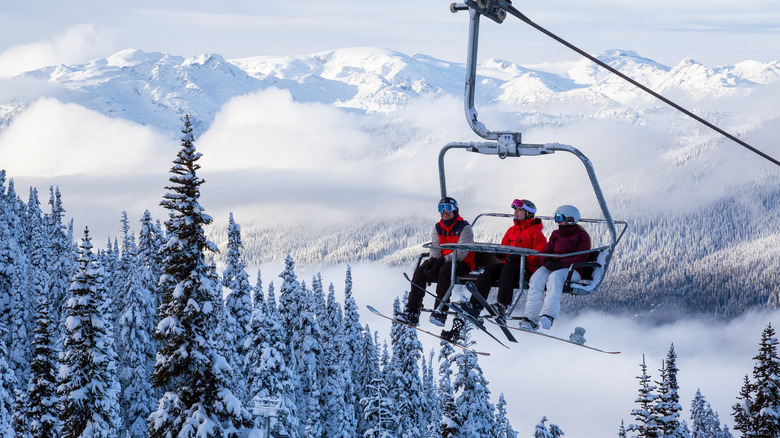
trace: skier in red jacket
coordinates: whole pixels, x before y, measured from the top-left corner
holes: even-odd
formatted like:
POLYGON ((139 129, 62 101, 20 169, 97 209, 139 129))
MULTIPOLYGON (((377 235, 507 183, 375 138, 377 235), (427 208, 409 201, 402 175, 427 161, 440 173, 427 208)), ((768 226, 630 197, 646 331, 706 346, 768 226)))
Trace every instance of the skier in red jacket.
MULTIPOLYGON (((525 317, 521 319, 520 328, 527 330, 534 331, 540 326, 548 330, 559 313, 563 286, 567 277, 569 268, 572 264, 587 261, 589 254, 584 253, 565 257, 540 257, 542 265, 530 278, 528 295, 525 307, 525 317)), ((549 254, 566 254, 584 251, 591 249, 591 240, 589 234, 579 225, 580 215, 578 209, 570 205, 562 205, 555 211, 555 221, 560 227, 553 232, 542 252, 549 254)), ((572 281, 579 281, 582 273, 576 269, 572 274, 572 281)))
MULTIPOLYGON (((514 289, 519 285, 521 255, 506 255, 502 254, 497 256, 504 261, 486 266, 476 281, 477 290, 486 300, 494 280, 499 280, 497 302, 493 307, 503 318, 512 301, 514 289)), ((547 243, 547 239, 542 232, 543 226, 542 221, 534 216, 537 210, 534 203, 525 199, 515 199, 510 206, 514 211, 513 217, 514 223, 506 232, 500 244, 508 246, 527 248, 541 252, 547 243)), ((526 260, 524 280, 526 280, 541 266, 541 262, 537 256, 528 256, 526 260)), ((483 308, 473 296, 469 304, 463 307, 476 318, 483 308)))
MULTIPOLYGON (((407 305, 404 313, 398 316, 399 320, 415 326, 419 323, 419 315, 425 292, 420 286, 424 287, 429 282, 437 282, 436 291, 438 299, 442 300, 450 285, 453 258, 457 258, 456 265, 456 276, 468 274, 474 267, 474 252, 445 250, 430 248, 430 258, 421 264, 415 271, 413 275, 407 305)), ((444 197, 439 201, 438 208, 441 219, 433 228, 432 237, 432 243, 436 244, 455 243, 473 243, 473 231, 469 223, 460 216, 457 201, 450 197, 444 197)), ((430 323, 442 327, 446 324, 448 306, 444 306, 443 310, 431 312, 430 323)), ((435 302, 433 306, 438 306, 439 302, 435 302)))

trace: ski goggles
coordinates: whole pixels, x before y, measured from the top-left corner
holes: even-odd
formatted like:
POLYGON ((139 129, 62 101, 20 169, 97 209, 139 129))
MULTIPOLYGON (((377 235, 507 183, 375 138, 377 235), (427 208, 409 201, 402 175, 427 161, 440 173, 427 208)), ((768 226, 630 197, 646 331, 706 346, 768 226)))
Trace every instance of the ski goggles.
POLYGON ((557 223, 562 223, 566 221, 566 216, 560 213, 556 213, 554 216, 554 221, 557 223))
POLYGON ((530 213, 536 213, 536 209, 534 205, 529 201, 527 202, 523 202, 525 201, 519 199, 515 199, 511 204, 511 208, 516 209, 522 209, 529 212, 530 213))
POLYGON ((457 208, 454 204, 450 203, 440 203, 442 204, 438 204, 438 212, 440 213, 447 212, 451 212, 457 210, 457 208))

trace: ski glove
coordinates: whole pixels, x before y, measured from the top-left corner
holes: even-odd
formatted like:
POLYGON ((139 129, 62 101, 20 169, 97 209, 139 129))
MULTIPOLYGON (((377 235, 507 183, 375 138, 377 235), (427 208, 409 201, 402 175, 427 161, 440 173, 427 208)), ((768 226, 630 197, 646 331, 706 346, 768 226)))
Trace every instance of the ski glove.
POLYGON ((551 258, 544 261, 544 267, 551 271, 555 271, 563 268, 563 265, 561 261, 557 259, 551 258))
POLYGON ((426 265, 423 270, 427 278, 431 279, 435 279, 437 276, 439 271, 444 264, 446 259, 442 258, 436 258, 430 259, 426 265))
POLYGON ((511 255, 507 255, 505 260, 507 264, 517 264, 521 263, 522 255, 516 254, 509 254, 511 255))

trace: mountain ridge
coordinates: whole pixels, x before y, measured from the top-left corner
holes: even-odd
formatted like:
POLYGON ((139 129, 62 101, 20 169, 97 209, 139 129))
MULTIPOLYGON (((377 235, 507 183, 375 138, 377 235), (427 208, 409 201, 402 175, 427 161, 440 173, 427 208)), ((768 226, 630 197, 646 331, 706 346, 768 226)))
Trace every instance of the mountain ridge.
MULTIPOLYGON (((397 111, 412 99, 447 94, 457 96, 463 93, 464 64, 445 61, 421 54, 408 55, 388 49, 360 47, 282 57, 262 56, 228 60, 217 54, 204 53, 190 58, 128 48, 105 58, 78 65, 46 67, 21 74, 16 78, 40 81, 56 87, 55 97, 65 102, 79 104, 112 117, 119 117, 166 132, 176 132, 182 116, 189 113, 196 124, 197 133, 205 131, 213 120, 217 111, 231 98, 275 87, 289 90, 295 99, 304 102, 316 102, 368 113, 382 114, 397 111)), ((571 61, 526 67, 500 59, 487 59, 477 69, 478 104, 539 105, 570 101, 583 102, 605 109, 636 101, 642 92, 585 60, 571 61)), ((780 63, 747 61, 730 66, 706 67, 688 58, 670 68, 631 51, 612 49, 600 54, 599 58, 659 92, 684 92, 695 98, 733 93, 736 89, 750 89, 780 80, 780 63)), ((0 126, 8 125, 20 107, 32 102, 23 100, 0 102, 0 126)))

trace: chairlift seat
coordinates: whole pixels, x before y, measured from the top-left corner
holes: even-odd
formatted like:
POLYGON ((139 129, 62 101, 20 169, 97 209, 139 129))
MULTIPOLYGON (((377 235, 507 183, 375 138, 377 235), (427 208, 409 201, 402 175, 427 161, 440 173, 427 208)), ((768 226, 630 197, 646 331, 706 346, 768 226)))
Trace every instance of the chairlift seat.
POLYGON ((604 274, 606 261, 609 254, 608 248, 600 251, 590 253, 588 262, 575 263, 571 265, 563 288, 563 292, 573 295, 590 295, 602 281, 604 274), (582 273, 580 281, 572 281, 573 270, 577 268, 581 268, 582 273))

